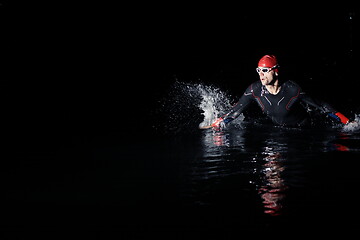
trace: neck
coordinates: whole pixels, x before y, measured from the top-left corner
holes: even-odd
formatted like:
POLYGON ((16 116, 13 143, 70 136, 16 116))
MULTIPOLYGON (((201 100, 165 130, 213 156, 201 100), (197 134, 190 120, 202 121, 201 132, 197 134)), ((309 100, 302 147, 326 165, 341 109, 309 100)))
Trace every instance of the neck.
POLYGON ((265 85, 266 88, 270 94, 276 95, 280 90, 281 89, 281 85, 280 85, 278 80, 277 80, 271 84, 267 85, 265 85))

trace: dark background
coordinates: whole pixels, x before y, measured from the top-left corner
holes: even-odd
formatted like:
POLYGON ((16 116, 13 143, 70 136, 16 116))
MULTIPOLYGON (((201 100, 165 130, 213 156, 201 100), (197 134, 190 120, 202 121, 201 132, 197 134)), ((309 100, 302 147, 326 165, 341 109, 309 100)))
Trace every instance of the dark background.
MULTIPOLYGON (((353 6, 330 5, 322 6, 272 4, 251 6, 228 5, 219 3, 202 5, 179 3, 164 4, 148 3, 128 4, 95 2, 51 1, 1 1, 0 12, 1 75, 0 79, 2 160, 1 165, 5 206, 13 206, 16 213, 39 207, 46 213, 48 209, 68 212, 88 204, 94 210, 114 211, 113 207, 105 207, 95 199, 102 199, 92 189, 98 178, 92 176, 107 167, 108 162, 89 162, 94 158, 93 149, 101 147, 124 147, 124 155, 114 157, 114 163, 118 158, 130 161, 120 165, 124 168, 120 174, 125 179, 147 176, 146 166, 155 161, 157 152, 150 147, 167 149, 167 145, 157 147, 151 134, 159 134, 151 128, 162 117, 154 114, 175 81, 214 84, 238 98, 249 84, 258 79, 255 69, 259 58, 266 54, 277 54, 280 63, 282 77, 296 80, 309 94, 326 100, 350 118, 359 112, 357 100, 358 66, 358 13, 353 6), (69 189, 75 191, 62 198, 77 196, 69 205, 54 197, 62 194, 54 192, 49 196, 46 187, 56 185, 65 192, 69 189), (149 164, 144 156, 148 151, 153 158, 149 164), (90 197, 76 195, 79 191, 89 193, 90 197), (63 203, 54 207, 53 203, 63 203)), ((143 195, 126 182, 112 183, 123 186, 125 193, 143 195)), ((110 197, 106 201, 111 202, 111 191, 100 189, 100 193, 110 197)), ((5 226, 13 224, 5 218, 5 226)), ((149 191, 145 183, 141 190, 149 191)), ((24 222, 31 223, 32 219, 28 217, 24 222)), ((77 219, 69 219, 76 224, 77 219)))
POLYGON ((122 130, 128 126, 139 128, 149 128, 147 122, 156 121, 150 114, 175 80, 186 82, 202 82, 206 84, 214 84, 236 96, 240 96, 245 87, 258 78, 255 69, 258 59, 265 54, 276 54, 282 67, 282 77, 296 80, 309 93, 328 101, 345 114, 356 110, 353 96, 356 92, 356 56, 358 49, 358 12, 350 5, 329 4, 319 7, 301 5, 239 6, 220 4, 210 4, 198 6, 193 4, 125 4, 90 2, 83 3, 77 2, 50 3, 45 1, 27 2, 16 2, 3 1, 1 8, 2 48, 2 63, 1 94, 5 118, 15 131, 30 131, 29 135, 52 132, 83 135, 96 132, 105 133, 122 130), (353 106, 348 107, 350 101, 353 106))

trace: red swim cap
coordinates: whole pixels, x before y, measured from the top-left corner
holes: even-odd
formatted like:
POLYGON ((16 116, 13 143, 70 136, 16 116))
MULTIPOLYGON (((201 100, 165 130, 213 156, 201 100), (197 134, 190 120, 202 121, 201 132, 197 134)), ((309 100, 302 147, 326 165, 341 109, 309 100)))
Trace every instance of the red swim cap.
POLYGON ((266 55, 264 56, 260 59, 258 63, 258 67, 266 67, 271 68, 277 65, 278 65, 276 57, 273 55, 266 55))

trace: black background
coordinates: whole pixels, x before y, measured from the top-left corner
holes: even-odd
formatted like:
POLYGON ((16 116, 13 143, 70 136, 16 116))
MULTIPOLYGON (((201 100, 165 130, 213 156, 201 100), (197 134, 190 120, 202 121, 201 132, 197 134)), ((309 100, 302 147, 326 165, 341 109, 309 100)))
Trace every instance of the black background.
POLYGON ((4 2, 1 8, 2 36, 2 97, 3 107, 10 122, 23 132, 35 127, 38 133, 47 128, 44 132, 69 130, 67 134, 86 134, 89 130, 103 132, 121 131, 127 125, 148 128, 145 119, 175 80, 186 82, 203 82, 207 84, 215 84, 236 96, 240 96, 245 87, 258 78, 254 69, 259 58, 265 54, 276 54, 282 67, 282 77, 296 80, 309 93, 328 101, 344 113, 351 114, 356 106, 346 107, 355 99, 357 79, 353 71, 356 67, 358 15, 353 7, 328 4, 319 8, 302 5, 239 6, 220 4, 195 5, 191 4, 108 4, 89 1, 85 3, 4 2))

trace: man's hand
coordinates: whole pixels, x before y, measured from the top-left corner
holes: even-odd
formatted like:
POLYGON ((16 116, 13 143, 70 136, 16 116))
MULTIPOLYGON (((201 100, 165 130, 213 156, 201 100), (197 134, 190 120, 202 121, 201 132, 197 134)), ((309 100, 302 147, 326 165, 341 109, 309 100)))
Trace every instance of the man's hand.
POLYGON ((214 129, 218 130, 224 128, 225 128, 225 126, 224 119, 220 117, 221 118, 219 118, 212 124, 211 125, 214 129))

